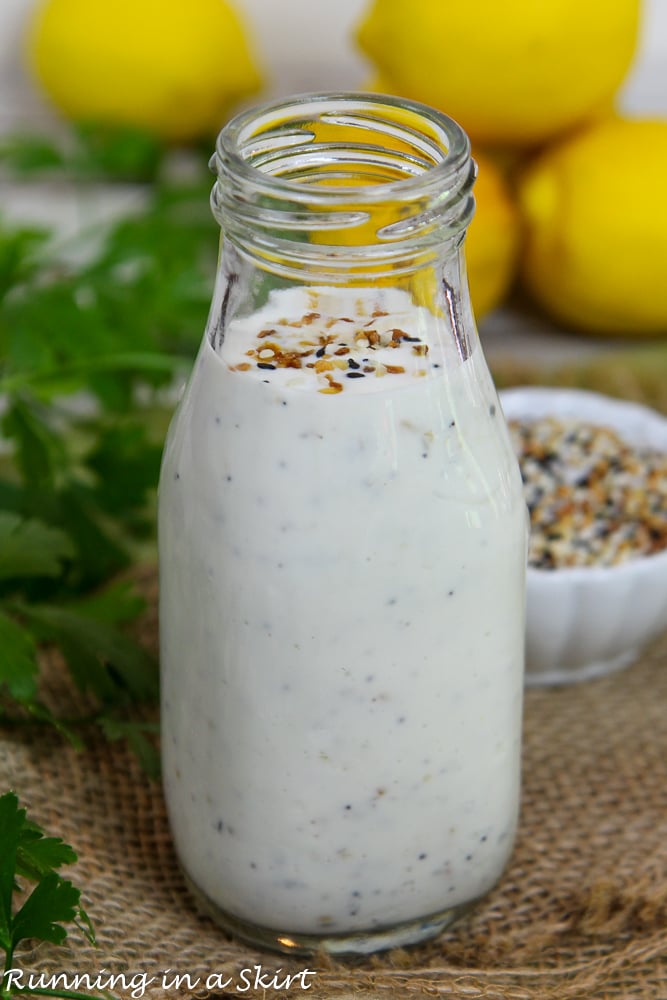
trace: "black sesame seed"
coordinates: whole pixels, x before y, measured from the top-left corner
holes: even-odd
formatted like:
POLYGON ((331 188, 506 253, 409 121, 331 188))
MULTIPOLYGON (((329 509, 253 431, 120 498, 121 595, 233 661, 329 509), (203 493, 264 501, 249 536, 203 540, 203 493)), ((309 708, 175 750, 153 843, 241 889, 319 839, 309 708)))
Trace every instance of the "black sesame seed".
POLYGON ((273 364, 266 362, 257 362, 257 368, 265 370, 275 370, 276 366, 273 364))
POLYGON ((360 364, 353 360, 355 359, 350 358, 349 360, 348 358, 348 367, 355 370, 360 368, 360 364))
POLYGON ((425 852, 421 852, 418 856, 418 860, 425 860, 427 857, 427 853, 425 852))
POLYGON ((318 358, 322 358, 324 355, 326 351, 326 347, 322 346, 315 352, 315 356, 318 358))
POLYGON ((349 378, 363 378, 365 377, 363 372, 354 371, 350 371, 346 373, 346 377, 349 378))
POLYGON ((496 412, 496 407, 493 403, 489 408, 489 413, 491 417, 495 416, 496 412))

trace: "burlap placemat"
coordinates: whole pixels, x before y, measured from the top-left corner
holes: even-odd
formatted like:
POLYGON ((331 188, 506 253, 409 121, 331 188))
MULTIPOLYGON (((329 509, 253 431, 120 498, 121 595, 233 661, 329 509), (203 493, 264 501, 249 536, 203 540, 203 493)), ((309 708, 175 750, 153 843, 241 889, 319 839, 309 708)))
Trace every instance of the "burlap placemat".
MULTIPOLYGON (((118 997, 262 997, 307 996, 377 1000, 388 997, 436 996, 501 1000, 667 1000, 667 636, 630 669, 609 678, 560 689, 526 693, 522 825, 512 862, 499 886, 468 918, 434 943, 354 962, 282 959, 231 941, 207 919, 198 915, 183 883, 173 854, 160 785, 147 780, 131 755, 118 745, 98 744, 80 753, 50 733, 28 729, 0 731, 0 787, 15 787, 36 820, 74 845, 81 857, 73 876, 83 890, 84 902, 98 930, 98 947, 92 948, 74 934, 69 949, 42 945, 15 962, 28 972, 98 975, 102 969, 124 976, 114 991, 118 997), (176 974, 189 975, 194 988, 173 985, 176 974), (285 974, 296 976, 287 989, 285 974)), ((155 608, 145 623, 147 641, 155 641, 155 608)), ((52 697, 61 697, 56 664, 52 697)))

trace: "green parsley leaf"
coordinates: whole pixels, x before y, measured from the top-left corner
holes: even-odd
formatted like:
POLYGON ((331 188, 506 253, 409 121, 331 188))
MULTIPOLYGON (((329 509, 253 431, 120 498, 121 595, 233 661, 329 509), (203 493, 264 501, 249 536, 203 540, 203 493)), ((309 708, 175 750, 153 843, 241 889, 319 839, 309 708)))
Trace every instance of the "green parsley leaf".
POLYGON ((0 303, 14 287, 36 274, 39 264, 39 256, 38 252, 45 244, 49 235, 47 231, 31 227, 8 228, 3 225, 0 229, 0 303))
POLYGON ((42 878, 16 915, 13 922, 12 943, 15 947, 22 939, 35 938, 61 945, 67 937, 67 930, 61 924, 74 921, 78 917, 79 909, 80 891, 69 881, 63 879, 55 873, 50 873, 42 878))
POLYGON ((44 137, 26 134, 6 137, 0 144, 0 162, 16 173, 26 175, 52 170, 64 166, 64 153, 54 142, 44 137))
POLYGON ((43 832, 40 827, 26 819, 23 824, 21 837, 18 843, 16 858, 16 874, 35 881, 64 865, 72 864, 77 860, 77 856, 73 849, 59 838, 44 836, 43 832))
MULTIPOLYGON (((14 967, 14 951, 21 942, 28 939, 61 944, 68 938, 66 924, 75 923, 91 943, 95 942, 94 930, 88 915, 81 905, 79 889, 58 873, 57 869, 77 860, 76 852, 59 838, 47 837, 39 826, 27 818, 25 807, 21 809, 16 793, 10 791, 0 796, 0 949, 5 952, 4 972, 14 967), (25 880, 36 884, 22 904, 16 908, 14 898, 17 893, 25 894, 25 886, 20 883, 25 880)), ((4 975, 0 979, 0 996, 5 997, 22 990, 18 988, 11 989, 11 993, 4 988, 4 975)), ((63 995, 49 988, 39 991, 44 995, 63 995)))
POLYGON ((100 718, 100 725, 106 737, 110 741, 125 740, 136 756, 144 772, 151 778, 159 778, 161 767, 160 753, 155 743, 150 737, 157 735, 159 728, 158 723, 141 722, 126 719, 120 720, 108 716, 100 718))
POLYGON ((21 614, 40 638, 56 642, 64 653, 75 681, 82 690, 90 690, 105 702, 116 701, 128 696, 137 701, 151 701, 157 697, 157 669, 153 658, 141 647, 107 622, 95 620, 63 606, 30 604, 20 607, 21 614))
POLYGON ((63 531, 50 527, 36 519, 23 519, 16 514, 0 510, 0 580, 22 577, 44 576, 55 577, 62 573, 64 561, 73 556, 73 547, 71 541, 63 531))
POLYGON ((146 600, 137 593, 131 581, 118 581, 109 585, 103 590, 77 600, 75 607, 78 613, 87 617, 112 624, 128 622, 134 620, 146 607, 146 600))
POLYGON ((10 438, 14 446, 14 460, 26 483, 40 489, 55 487, 59 472, 66 464, 66 450, 61 438, 51 425, 46 408, 36 400, 25 397, 16 396, 9 401, 9 405, 0 425, 5 435, 10 438))
POLYGON ((71 173, 99 177, 107 177, 116 180, 151 180, 155 178, 162 164, 166 147, 157 136, 138 128, 94 122, 80 122, 75 127, 77 144, 69 165, 71 173))
POLYGON ((36 645, 34 637, 29 630, 12 619, 0 609, 0 691, 5 687, 13 698, 21 704, 29 703, 35 698, 37 687, 37 678, 39 670, 36 655, 36 645))
POLYGON ((112 426, 103 427, 85 464, 96 474, 95 498, 101 509, 123 519, 145 510, 149 495, 156 490, 161 460, 162 447, 149 440, 145 423, 134 420, 121 423, 116 420, 112 426))

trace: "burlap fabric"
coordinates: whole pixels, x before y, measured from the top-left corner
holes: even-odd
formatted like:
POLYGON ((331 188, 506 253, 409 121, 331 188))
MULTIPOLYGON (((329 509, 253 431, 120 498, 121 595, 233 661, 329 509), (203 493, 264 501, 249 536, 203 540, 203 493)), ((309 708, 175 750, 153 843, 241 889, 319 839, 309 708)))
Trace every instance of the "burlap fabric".
MULTIPOLYGON (((36 820, 74 845, 81 858, 72 876, 83 888, 85 904, 97 928, 98 946, 92 949, 74 931, 69 948, 43 946, 18 955, 15 965, 32 972, 125 973, 128 988, 115 988, 115 996, 131 997, 130 978, 143 973, 151 981, 145 988, 134 978, 135 994, 152 998, 305 996, 368 999, 421 996, 503 1000, 667 1000, 667 637, 632 667, 612 677, 560 689, 528 691, 526 700, 521 829, 513 860, 499 886, 468 918, 434 943, 357 962, 279 958, 231 941, 207 919, 198 915, 184 885, 174 857, 159 783, 150 783, 126 749, 100 742, 80 753, 53 734, 15 726, 0 733, 0 787, 15 787, 36 820), (189 975, 196 988, 170 986, 176 973, 189 975), (316 973, 280 989, 274 987, 307 968, 316 973)), ((56 663, 51 698, 63 697, 56 663)), ((154 642, 154 610, 146 624, 148 640, 154 642)))

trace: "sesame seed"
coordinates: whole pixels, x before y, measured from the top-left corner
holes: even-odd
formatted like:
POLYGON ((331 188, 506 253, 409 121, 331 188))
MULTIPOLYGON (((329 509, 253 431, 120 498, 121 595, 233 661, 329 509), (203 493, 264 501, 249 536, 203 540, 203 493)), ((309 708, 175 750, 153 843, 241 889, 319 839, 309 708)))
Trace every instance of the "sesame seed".
POLYGON ((631 446, 613 429, 577 421, 547 417, 531 421, 510 421, 510 431, 522 474, 524 493, 531 519, 529 565, 541 569, 594 564, 610 566, 644 555, 649 555, 667 548, 667 455, 651 449, 631 446))

